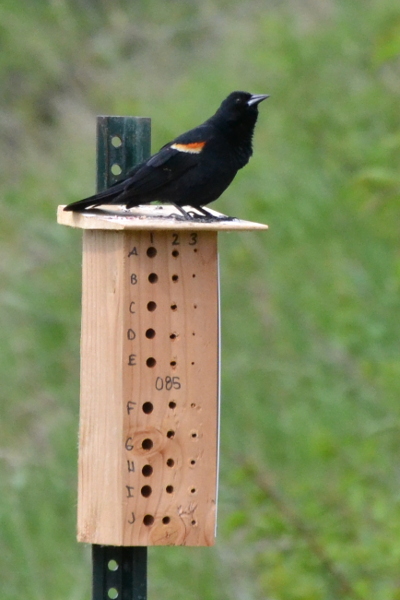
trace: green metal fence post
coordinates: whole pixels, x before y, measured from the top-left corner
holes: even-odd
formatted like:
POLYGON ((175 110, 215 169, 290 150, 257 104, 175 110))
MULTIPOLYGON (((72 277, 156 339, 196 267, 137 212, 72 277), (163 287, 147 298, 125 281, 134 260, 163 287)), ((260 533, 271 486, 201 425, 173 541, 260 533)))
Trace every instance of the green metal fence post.
MULTIPOLYGON (((137 117, 99 116, 97 122, 97 192, 101 191, 107 188, 134 166, 150 155, 150 119, 137 117)), ((92 559, 93 571, 92 600, 109 600, 113 598, 120 600, 147 600, 147 547, 124 547, 92 545, 92 559)))

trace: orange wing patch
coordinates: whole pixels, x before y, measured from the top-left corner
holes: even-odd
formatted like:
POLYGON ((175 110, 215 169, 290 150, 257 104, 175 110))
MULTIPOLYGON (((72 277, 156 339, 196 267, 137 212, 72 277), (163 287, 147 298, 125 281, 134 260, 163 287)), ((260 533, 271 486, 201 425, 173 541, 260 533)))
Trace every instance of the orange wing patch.
POLYGON ((206 143, 207 142, 194 142, 196 143, 182 144, 175 144, 171 145, 171 148, 181 152, 189 153, 194 154, 199 154, 202 150, 206 143))

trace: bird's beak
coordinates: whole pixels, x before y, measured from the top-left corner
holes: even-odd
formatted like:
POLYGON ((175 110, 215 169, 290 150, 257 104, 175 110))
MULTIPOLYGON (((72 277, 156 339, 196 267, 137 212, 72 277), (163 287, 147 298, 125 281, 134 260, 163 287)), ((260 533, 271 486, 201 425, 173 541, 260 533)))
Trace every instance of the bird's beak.
POLYGON ((256 105, 263 101, 264 100, 270 97, 269 95, 257 94, 255 94, 251 96, 251 98, 247 101, 248 106, 256 105))

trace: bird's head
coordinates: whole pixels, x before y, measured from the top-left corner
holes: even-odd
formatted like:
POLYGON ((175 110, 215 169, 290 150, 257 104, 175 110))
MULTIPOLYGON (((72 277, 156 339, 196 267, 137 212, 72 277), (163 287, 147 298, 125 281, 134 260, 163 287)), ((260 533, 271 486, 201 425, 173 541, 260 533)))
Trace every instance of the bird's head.
POLYGON ((228 121, 239 121, 246 118, 248 116, 256 119, 258 114, 258 104, 269 97, 269 95, 261 94, 253 94, 241 91, 234 91, 223 101, 216 114, 224 117, 228 121))

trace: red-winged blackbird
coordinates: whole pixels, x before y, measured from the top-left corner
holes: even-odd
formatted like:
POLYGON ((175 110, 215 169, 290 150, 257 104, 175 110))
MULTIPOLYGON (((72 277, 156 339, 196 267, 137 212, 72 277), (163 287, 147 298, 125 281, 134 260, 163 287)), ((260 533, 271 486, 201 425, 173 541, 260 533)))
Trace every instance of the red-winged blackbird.
POLYGON ((159 152, 130 170, 124 178, 106 190, 90 197, 68 205, 63 210, 80 212, 87 208, 99 206, 103 204, 124 205, 128 208, 156 201, 171 203, 182 212, 185 218, 193 218, 181 207, 188 206, 194 208, 207 217, 213 216, 202 207, 217 199, 225 190, 233 180, 238 170, 247 164, 252 154, 252 137, 258 114, 258 104, 270 96, 266 95, 253 95, 246 92, 237 91, 231 93, 223 102, 215 114, 201 125, 181 135, 161 148, 159 152))

